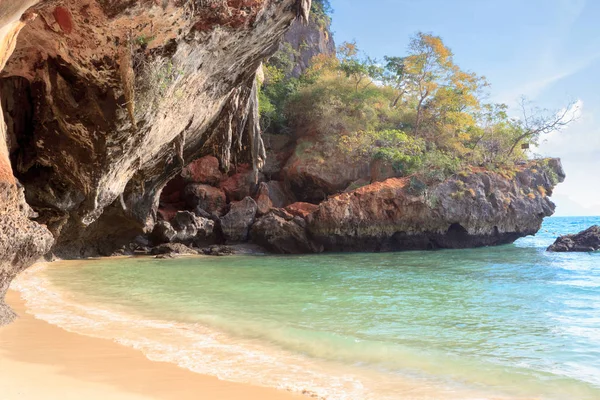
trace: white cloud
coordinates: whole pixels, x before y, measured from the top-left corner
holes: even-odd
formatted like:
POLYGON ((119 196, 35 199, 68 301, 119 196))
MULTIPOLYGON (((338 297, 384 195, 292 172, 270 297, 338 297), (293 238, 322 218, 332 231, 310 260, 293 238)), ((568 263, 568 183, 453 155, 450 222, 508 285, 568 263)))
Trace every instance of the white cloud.
POLYGON ((527 82, 521 82, 517 83, 512 87, 494 97, 496 101, 510 105, 515 105, 521 96, 524 96, 531 99, 535 99, 547 89, 551 87, 555 84, 587 68, 600 58, 600 53, 597 53, 570 65, 564 66, 554 66, 541 62, 537 72, 538 78, 527 82))
POLYGON ((600 152, 600 124, 597 123, 594 113, 585 111, 583 100, 579 99, 571 108, 566 118, 576 117, 576 119, 568 126, 560 131, 552 132, 542 137, 542 140, 538 148, 533 150, 537 153, 548 156, 573 157, 585 158, 590 154, 597 151, 600 152))
POLYGON ((597 176, 600 171, 600 125, 596 121, 595 114, 586 109, 583 101, 579 99, 569 111, 569 116, 578 117, 576 121, 560 132, 552 132, 544 137, 539 147, 533 151, 544 156, 561 157, 567 177, 565 182, 556 187, 553 199, 557 205, 557 215, 600 215, 600 187, 597 176))

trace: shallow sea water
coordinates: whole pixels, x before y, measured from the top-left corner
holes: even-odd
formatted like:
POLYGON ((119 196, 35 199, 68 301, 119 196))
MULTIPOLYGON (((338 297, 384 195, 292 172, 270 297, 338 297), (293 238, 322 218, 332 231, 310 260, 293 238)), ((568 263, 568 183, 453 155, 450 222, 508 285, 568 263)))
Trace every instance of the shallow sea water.
POLYGON ((600 218, 549 218, 536 237, 525 238, 512 245, 483 249, 371 254, 339 254, 296 256, 237 256, 220 258, 198 257, 167 260, 132 258, 61 263, 38 267, 20 276, 13 286, 24 294, 32 314, 71 331, 111 339, 144 352, 150 359, 168 361, 197 372, 217 376, 223 379, 277 387, 332 399, 600 399, 600 254, 546 254, 545 249, 560 234, 573 233, 600 222, 600 218))

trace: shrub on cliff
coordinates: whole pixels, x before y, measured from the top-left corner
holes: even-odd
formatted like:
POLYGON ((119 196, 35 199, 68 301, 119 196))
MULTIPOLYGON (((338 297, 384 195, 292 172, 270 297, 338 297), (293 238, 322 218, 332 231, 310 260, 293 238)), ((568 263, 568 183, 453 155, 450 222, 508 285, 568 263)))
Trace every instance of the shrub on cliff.
POLYGON ((529 108, 523 101, 521 118, 510 118, 505 104, 488 104, 484 102, 488 85, 484 77, 462 69, 454 63, 453 53, 437 35, 419 33, 411 39, 408 52, 405 56, 386 57, 383 64, 361 54, 355 43, 344 43, 339 48, 337 56, 317 56, 312 61, 312 66, 298 79, 285 79, 285 63, 276 57, 267 69, 269 77, 263 90, 266 104, 261 115, 280 132, 293 132, 299 136, 308 135, 318 138, 324 143, 323 152, 343 152, 361 161, 386 160, 400 176, 413 173, 428 174, 438 179, 458 171, 466 165, 488 166, 492 168, 507 166, 526 158, 526 148, 537 143, 541 135, 566 126, 571 120, 568 107, 560 112, 546 112, 529 108))
POLYGON ((330 0, 313 0, 311 6, 311 19, 317 23, 321 28, 327 28, 331 23, 331 15, 333 12, 333 10, 329 1, 330 0))

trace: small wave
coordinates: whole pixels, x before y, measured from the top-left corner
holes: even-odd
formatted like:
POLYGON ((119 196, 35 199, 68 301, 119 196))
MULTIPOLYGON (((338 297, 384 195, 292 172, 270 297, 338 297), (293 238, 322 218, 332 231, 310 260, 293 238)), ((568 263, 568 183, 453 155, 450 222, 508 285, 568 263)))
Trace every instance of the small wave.
POLYGON ((141 351, 152 361, 170 362, 197 373, 214 376, 224 380, 261 385, 299 393, 322 399, 353 399, 369 397, 359 377, 346 374, 332 374, 316 365, 313 361, 296 355, 265 348, 257 343, 235 340, 222 333, 197 324, 146 319, 124 312, 112 310, 99 306, 75 302, 70 294, 57 290, 43 274, 49 265, 39 264, 20 275, 13 283, 12 288, 20 292, 26 303, 28 309, 35 317, 56 325, 70 332, 111 340, 118 343, 141 351))
POLYGON ((60 327, 70 332, 109 340, 140 351, 150 360, 173 363, 191 371, 229 381, 275 388, 298 393, 314 398, 333 400, 368 399, 396 399, 400 396, 404 399, 476 399, 491 398, 473 390, 436 384, 421 379, 393 374, 383 374, 316 359, 300 354, 268 346, 257 339, 240 339, 201 324, 145 318, 136 314, 92 303, 76 294, 55 287, 46 274, 48 268, 63 268, 63 262, 51 264, 38 264, 22 273, 13 283, 12 288, 20 292, 26 303, 28 312, 38 318, 60 327))

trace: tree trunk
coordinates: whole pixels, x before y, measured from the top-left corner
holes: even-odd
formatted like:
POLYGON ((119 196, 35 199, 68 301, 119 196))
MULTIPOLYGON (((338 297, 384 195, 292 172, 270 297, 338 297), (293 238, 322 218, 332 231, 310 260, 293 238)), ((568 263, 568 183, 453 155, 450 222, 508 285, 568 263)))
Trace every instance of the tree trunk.
POLYGON ((418 104, 417 111, 416 123, 415 124, 414 133, 415 137, 419 137, 419 130, 421 122, 422 116, 422 105, 425 99, 425 97, 421 97, 421 98, 418 104))
POLYGON ((520 141, 530 136, 530 135, 529 131, 528 133, 522 135, 518 137, 516 141, 515 141, 507 155, 507 157, 510 157, 514 151, 516 147, 519 143, 520 141))

